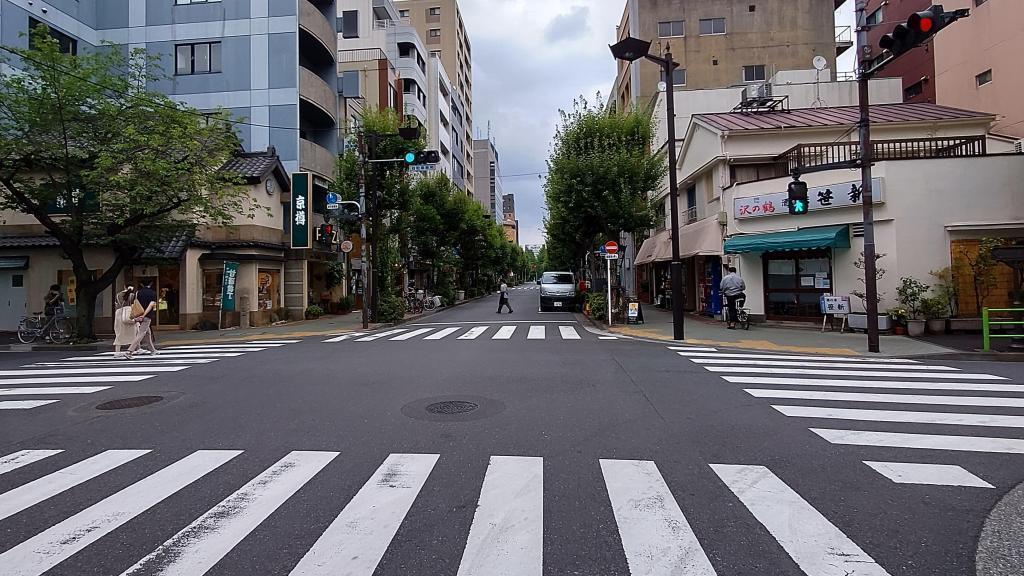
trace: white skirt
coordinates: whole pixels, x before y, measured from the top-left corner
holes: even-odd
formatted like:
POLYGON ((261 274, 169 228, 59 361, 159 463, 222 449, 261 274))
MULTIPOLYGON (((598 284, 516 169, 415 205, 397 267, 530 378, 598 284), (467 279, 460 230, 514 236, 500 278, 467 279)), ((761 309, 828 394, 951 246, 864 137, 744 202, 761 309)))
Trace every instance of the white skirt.
POLYGON ((129 325, 121 321, 122 315, 130 315, 131 306, 127 306, 117 310, 114 319, 114 328, 115 334, 114 345, 129 345, 133 342, 138 330, 138 324, 134 322, 129 325))

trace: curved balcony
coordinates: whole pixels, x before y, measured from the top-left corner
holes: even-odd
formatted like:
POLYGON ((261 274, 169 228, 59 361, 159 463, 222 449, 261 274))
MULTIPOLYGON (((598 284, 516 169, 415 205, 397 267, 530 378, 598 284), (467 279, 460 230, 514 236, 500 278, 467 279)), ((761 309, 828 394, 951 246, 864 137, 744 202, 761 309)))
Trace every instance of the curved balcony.
POLYGON ((308 0, 299 0, 299 16, 300 46, 312 60, 322 63, 334 62, 335 54, 337 47, 337 35, 331 22, 308 0))
POLYGON ((304 138, 300 138, 299 161, 301 171, 307 171, 321 176, 329 180, 333 180, 335 167, 335 155, 328 149, 304 138))
POLYGON ((312 112, 310 120, 322 125, 335 125, 337 112, 337 94, 328 84, 308 69, 300 67, 299 87, 300 107, 308 109, 312 112), (312 106, 301 107, 304 102, 312 106))

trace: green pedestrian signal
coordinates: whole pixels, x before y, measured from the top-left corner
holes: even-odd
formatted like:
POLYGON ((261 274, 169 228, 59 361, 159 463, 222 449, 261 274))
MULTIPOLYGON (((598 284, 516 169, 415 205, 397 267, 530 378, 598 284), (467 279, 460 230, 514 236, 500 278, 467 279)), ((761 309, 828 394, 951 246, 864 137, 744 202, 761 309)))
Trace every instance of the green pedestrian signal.
POLYGON ((411 164, 415 162, 416 158, 416 153, 412 152, 407 152, 404 157, 406 163, 411 164))
POLYGON ((809 209, 808 190, 807 184, 799 180, 795 180, 788 185, 788 204, 789 214, 794 215, 802 215, 807 214, 809 209))

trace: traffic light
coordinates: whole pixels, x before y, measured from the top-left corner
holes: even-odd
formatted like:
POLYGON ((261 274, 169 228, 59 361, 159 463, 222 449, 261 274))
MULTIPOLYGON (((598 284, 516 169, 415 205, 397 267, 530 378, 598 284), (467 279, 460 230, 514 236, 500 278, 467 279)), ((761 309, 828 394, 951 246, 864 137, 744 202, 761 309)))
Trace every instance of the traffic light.
POLYGON ((789 214, 794 215, 803 215, 808 213, 809 206, 808 195, 808 188, 806 183, 798 180, 795 180, 788 185, 788 204, 789 214))
POLYGON ((897 25, 890 34, 884 35, 879 41, 879 45, 882 49, 887 50, 895 57, 921 45, 941 30, 959 18, 969 16, 969 10, 963 9, 949 12, 945 12, 942 5, 933 5, 926 10, 911 14, 906 23, 897 25))
POLYGON ((337 231, 334 225, 325 223, 318 226, 316 230, 315 239, 318 242, 328 247, 336 243, 338 239, 337 235, 337 231))
POLYGON ((440 156, 438 150, 427 150, 423 151, 406 153, 404 157, 406 164, 412 165, 429 164, 434 164, 440 162, 440 156))

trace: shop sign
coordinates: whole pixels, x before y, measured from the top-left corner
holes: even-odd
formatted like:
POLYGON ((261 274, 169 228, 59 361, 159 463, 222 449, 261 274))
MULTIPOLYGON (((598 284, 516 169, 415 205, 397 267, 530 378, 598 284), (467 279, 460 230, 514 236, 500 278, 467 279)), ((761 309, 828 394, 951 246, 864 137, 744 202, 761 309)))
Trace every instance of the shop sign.
POLYGON ((235 290, 239 265, 237 262, 224 261, 224 266, 222 288, 221 311, 235 311, 235 290))
MULTIPOLYGON (((809 212, 834 208, 843 208, 861 206, 862 198, 860 180, 824 186, 812 187, 808 188, 809 212)), ((788 193, 783 191, 759 196, 742 198, 734 198, 734 218, 739 219, 744 219, 788 214, 788 193)), ((883 201, 881 178, 873 178, 872 183, 872 193, 875 204, 883 201)))
POLYGON ((850 313, 850 296, 837 296, 823 295, 820 300, 821 312, 826 315, 844 316, 850 313))
POLYGON ((291 247, 297 249, 311 247, 310 236, 309 215, 311 207, 310 203, 311 173, 292 173, 291 212, 292 216, 291 229, 291 247))

